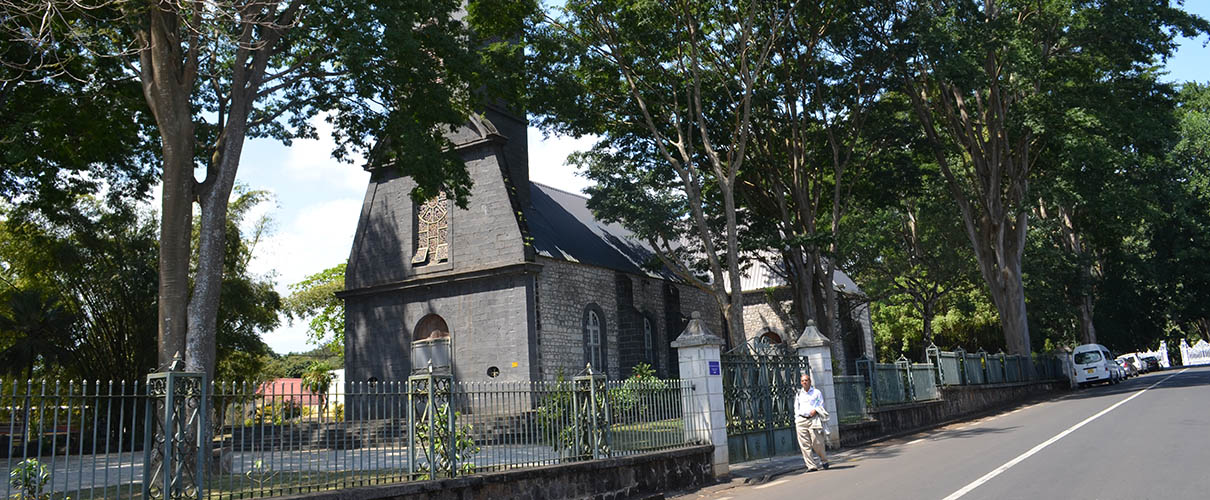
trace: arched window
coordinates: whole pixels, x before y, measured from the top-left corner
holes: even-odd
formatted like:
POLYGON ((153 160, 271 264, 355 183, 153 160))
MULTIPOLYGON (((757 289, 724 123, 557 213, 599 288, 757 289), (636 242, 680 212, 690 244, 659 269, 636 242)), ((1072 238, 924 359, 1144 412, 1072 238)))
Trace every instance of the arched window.
POLYGON ((643 334, 644 360, 650 363, 655 363, 654 342, 655 333, 652 323, 648 317, 644 316, 643 319, 643 334))
POLYGON ((589 355, 588 362, 599 368, 603 365, 602 353, 601 330, 601 326, 599 317, 595 311, 588 311, 588 319, 586 327, 586 340, 589 351, 589 355))
POLYGON ((423 317, 417 324, 413 332, 413 341, 429 340, 441 338, 448 338, 450 335, 448 326, 442 317, 436 314, 430 314, 423 317))
POLYGON ((589 304, 585 309, 583 320, 584 355, 586 363, 591 363, 595 372, 604 373, 607 367, 607 331, 603 312, 597 304, 589 304))
POLYGON ((758 342, 768 345, 774 345, 781 344, 783 341, 780 335, 774 332, 770 331, 758 337, 758 342))

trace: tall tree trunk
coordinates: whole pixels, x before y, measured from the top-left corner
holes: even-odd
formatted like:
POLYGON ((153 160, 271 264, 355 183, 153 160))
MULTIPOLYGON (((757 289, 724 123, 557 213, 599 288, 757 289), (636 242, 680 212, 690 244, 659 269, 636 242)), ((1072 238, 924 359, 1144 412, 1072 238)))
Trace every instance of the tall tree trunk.
MULTIPOLYGON (((1023 286, 1020 265, 1020 254, 1014 259, 1007 259, 1002 266, 997 266, 992 270, 993 276, 985 274, 994 304, 999 314, 1006 341, 1008 354, 1031 354, 1031 348, 1023 286)), ((980 266, 986 269, 993 266, 980 266)))
POLYGON ((195 181, 193 177, 195 141, 191 96, 196 75, 196 60, 193 54, 184 54, 176 37, 180 20, 173 14, 153 5, 148 12, 148 27, 139 33, 140 77, 144 95, 155 118, 161 139, 163 168, 159 260, 158 330, 158 359, 161 369, 168 366, 175 354, 185 355, 185 344, 188 333, 187 310, 189 295, 190 244, 192 221, 192 205, 195 181))
POLYGON ((1097 339, 1095 327, 1093 320, 1093 297, 1089 294, 1083 294, 1077 307, 1080 321, 1080 338, 1082 343, 1087 344, 1097 343, 1097 339))
POLYGON ((726 183, 720 181, 724 202, 724 209, 726 213, 727 265, 730 293, 728 306, 725 315, 729 325, 729 331, 733 346, 739 346, 747 341, 743 316, 743 293, 739 262, 738 233, 733 179, 726 183))

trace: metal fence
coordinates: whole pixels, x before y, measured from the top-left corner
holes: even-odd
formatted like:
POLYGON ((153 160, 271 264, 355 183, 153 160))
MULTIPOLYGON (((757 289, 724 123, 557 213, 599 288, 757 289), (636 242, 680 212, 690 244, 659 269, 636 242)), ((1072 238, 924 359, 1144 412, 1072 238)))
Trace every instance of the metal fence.
MULTIPOLYGON (((598 377, 579 377, 566 381, 524 382, 458 382, 440 378, 379 383, 354 383, 317 395, 299 384, 258 386, 240 383, 210 383, 207 394, 210 440, 202 497, 216 499, 253 498, 444 477, 634 454, 695 444, 694 419, 684 419, 683 406, 693 389, 681 380, 635 379, 611 382, 598 377)), ((143 482, 154 473, 152 415, 164 407, 154 405, 143 382, 0 382, 0 447, 6 475, 20 480, 5 483, 4 499, 32 493, 32 498, 140 499, 158 496, 154 488, 148 494, 143 482)))
POLYGON ((901 356, 895 363, 876 363, 864 358, 857 360, 857 369, 870 388, 870 402, 874 407, 937 399, 941 396, 937 386, 935 365, 930 363, 913 363, 901 356))
POLYGON ((146 444, 145 440, 148 412, 145 384, 140 382, 60 381, 0 381, 0 451, 5 461, 5 498, 43 498, 43 494, 69 492, 72 499, 141 498, 146 444))
POLYGON ((927 350, 927 363, 913 363, 902 356, 894 363, 877 363, 864 358, 856 360, 862 386, 841 388, 838 381, 837 398, 838 406, 853 406, 857 400, 874 407, 940 399, 942 386, 1014 383, 1029 381, 1065 378, 1062 360, 1055 355, 1010 355, 1002 353, 990 355, 982 351, 968 353, 961 349, 954 351, 942 351, 933 345, 927 350))
POLYGON ((969 354, 960 348, 954 351, 942 351, 935 346, 928 348, 928 360, 937 365, 939 371, 938 378, 942 385, 966 385, 1012 383, 1041 380, 1051 380, 1065 377, 1062 360, 1055 354, 1011 355, 1000 352, 991 356, 982 350, 969 354))
POLYGON ((729 461, 737 463, 794 452, 798 449, 794 427, 793 400, 800 387, 800 376, 811 371, 807 359, 788 349, 785 345, 746 344, 721 355, 721 373, 728 441, 729 461))
POLYGON ((868 417, 867 408, 867 395, 865 379, 860 376, 835 376, 833 380, 838 417, 838 422, 845 423, 850 423, 862 421, 868 417))

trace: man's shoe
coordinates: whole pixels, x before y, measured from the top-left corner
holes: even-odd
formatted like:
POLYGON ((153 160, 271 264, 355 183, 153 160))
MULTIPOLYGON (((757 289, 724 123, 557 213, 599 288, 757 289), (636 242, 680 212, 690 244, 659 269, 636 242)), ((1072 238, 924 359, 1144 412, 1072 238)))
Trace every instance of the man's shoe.
POLYGON ((831 463, 825 462, 822 464, 822 468, 826 470, 829 469, 831 463))

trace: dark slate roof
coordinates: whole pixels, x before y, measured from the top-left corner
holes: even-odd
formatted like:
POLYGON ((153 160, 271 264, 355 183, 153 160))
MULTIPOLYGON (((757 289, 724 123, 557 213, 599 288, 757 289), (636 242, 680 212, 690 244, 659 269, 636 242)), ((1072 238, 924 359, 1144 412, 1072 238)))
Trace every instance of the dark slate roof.
MULTIPOLYGON (((643 268, 644 264, 654 259, 654 252, 646 243, 636 238, 632 232, 617 224, 606 224, 596 219, 587 207, 588 198, 531 181, 531 205, 523 209, 536 253, 554 259, 587 264, 624 272, 677 281, 682 280, 664 266, 656 273, 643 268)), ((786 285, 783 279, 763 264, 756 264, 747 270, 741 280, 742 290, 749 291, 786 285)), ((853 280, 840 269, 836 269, 833 282, 837 290, 846 293, 865 295, 853 280)))
POLYGON ((587 207, 587 198, 531 181, 531 204, 523 210, 527 221, 533 245, 538 255, 566 261, 583 263, 629 273, 646 275, 658 278, 675 279, 670 271, 654 272, 644 269, 643 265, 655 257, 651 247, 636 238, 632 232, 617 224, 606 224, 596 219, 587 207))

